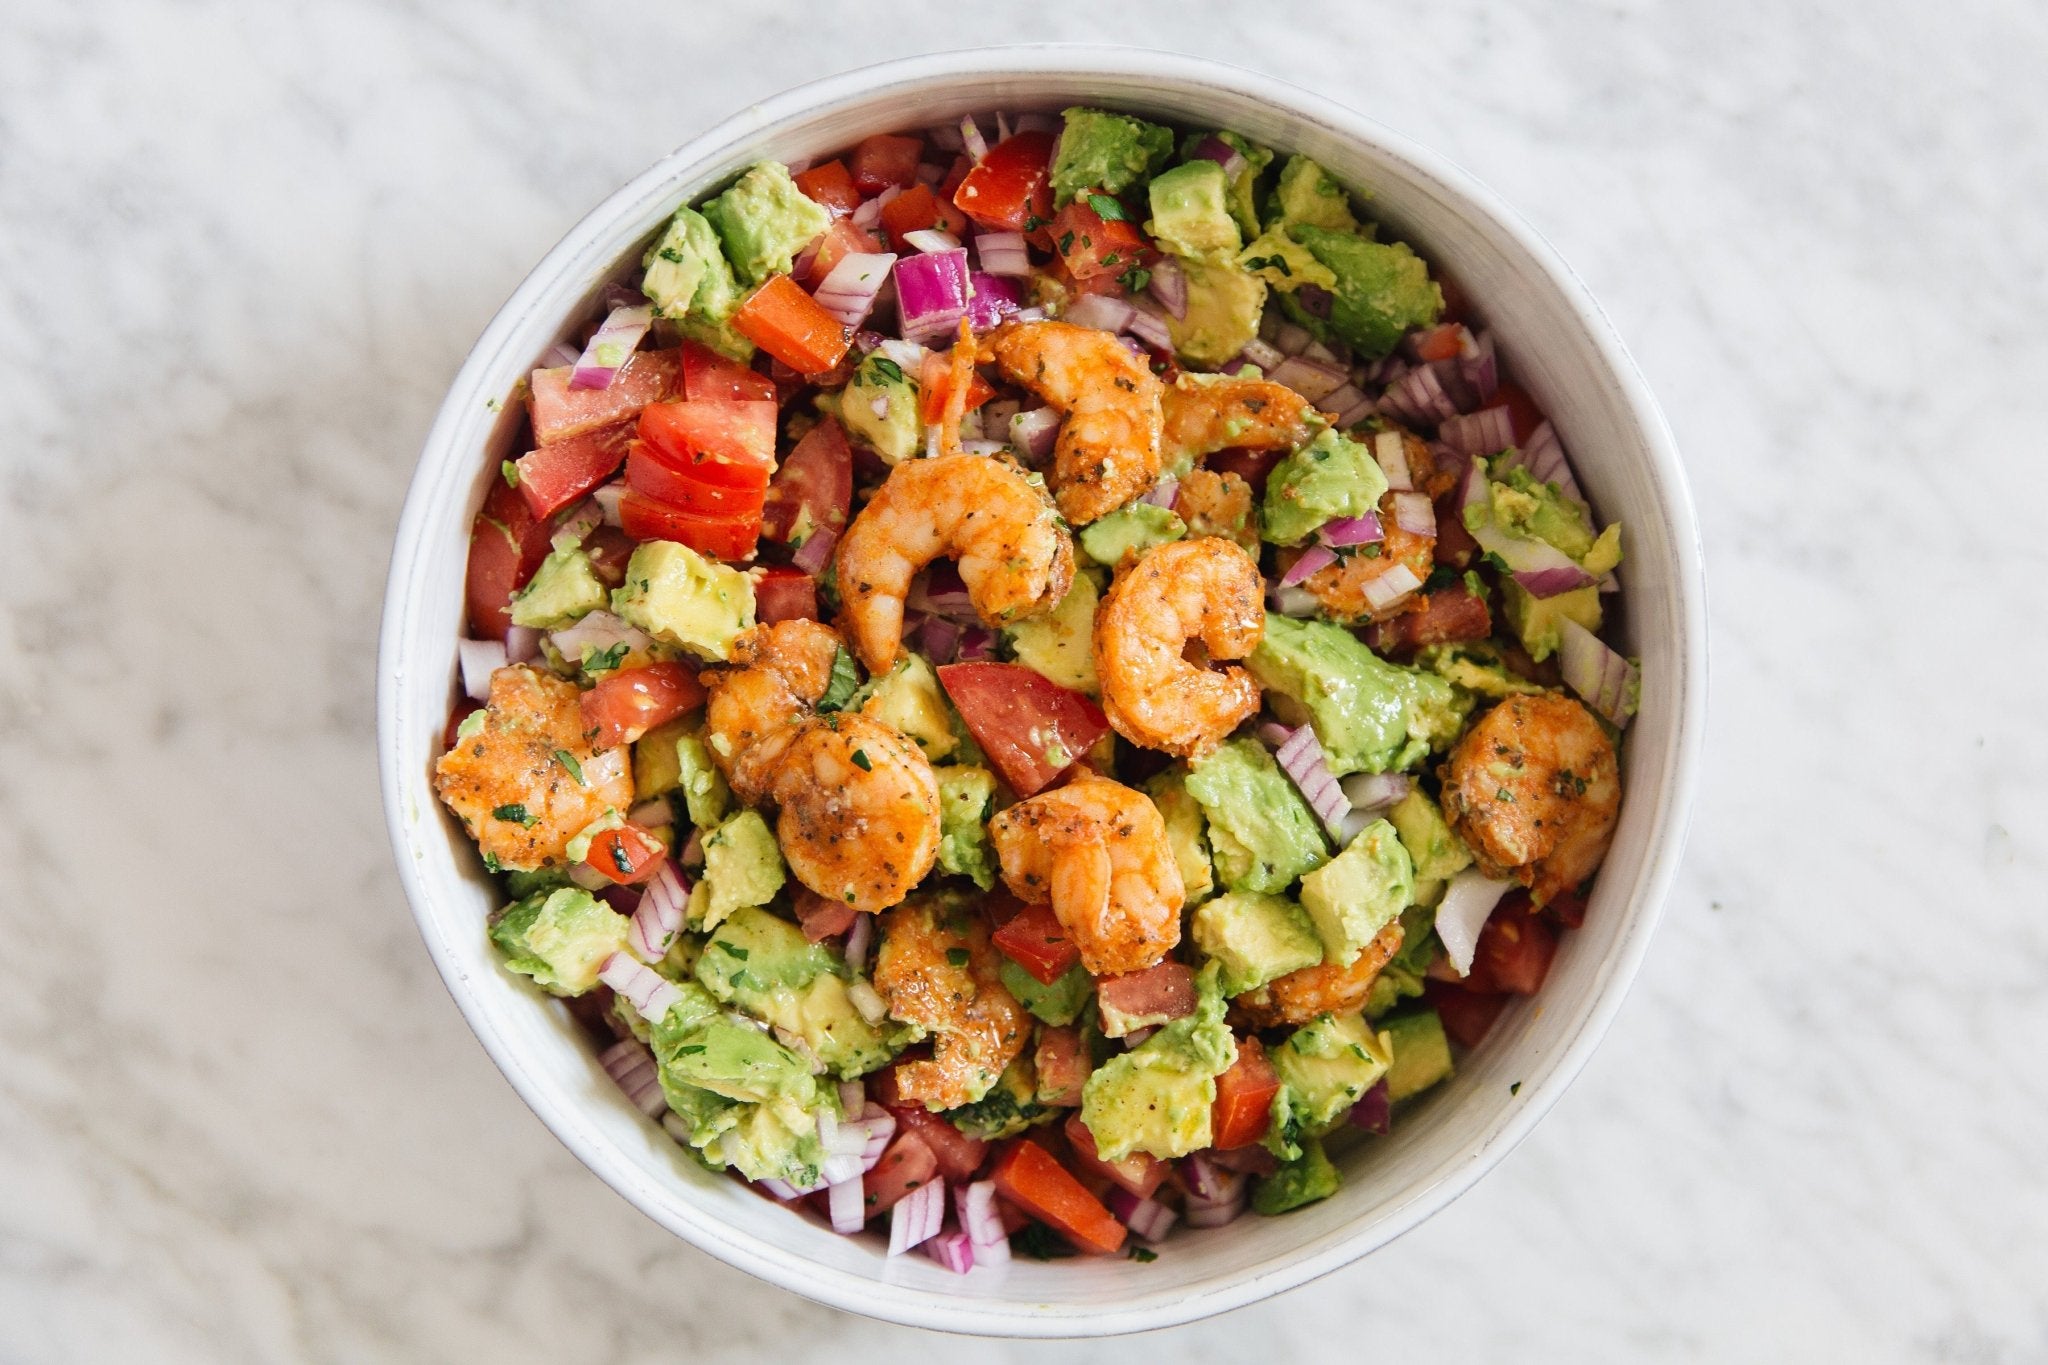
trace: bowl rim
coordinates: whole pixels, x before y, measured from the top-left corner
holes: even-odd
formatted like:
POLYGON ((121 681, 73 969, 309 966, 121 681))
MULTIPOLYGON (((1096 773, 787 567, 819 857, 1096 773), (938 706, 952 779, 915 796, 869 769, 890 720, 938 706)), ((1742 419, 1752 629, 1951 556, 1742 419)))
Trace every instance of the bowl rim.
POLYGON ((1180 1325, 1256 1302, 1320 1278, 1397 1239, 1467 1191, 1529 1134, 1577 1077, 1618 1012, 1645 956, 1681 863, 1703 749, 1707 672, 1705 582, 1697 516, 1673 435, 1639 370, 1591 291, 1541 234, 1496 194, 1455 162, 1373 119, 1281 78, 1211 59, 1122 45, 1019 44, 951 50, 901 58, 827 75, 749 105, 662 156, 578 220, 522 280, 467 352, 422 446, 394 538, 380 633, 377 708, 380 784, 386 822, 408 907, 439 973, 474 1035, 527 1106, 588 1169, 646 1216, 697 1248, 766 1282, 838 1309, 891 1322, 966 1334, 1040 1338, 1113 1335, 1180 1325), (1656 504, 1671 526, 1679 665, 1671 692, 1677 720, 1668 783, 1662 788, 1626 928, 1608 955, 1608 974, 1568 1039, 1486 1137, 1367 1226, 1342 1227, 1254 1271, 1232 1271, 1109 1305, 999 1304, 943 1296, 824 1266, 763 1243, 688 1206, 672 1218, 636 1174, 615 1164, 607 1142, 563 1113, 490 1018, 476 986, 433 932, 424 909, 431 895, 409 850, 405 757, 392 741, 402 700, 401 647, 416 605, 421 543, 440 509, 445 470, 458 452, 454 439, 485 395, 482 384, 541 296, 654 190, 686 166, 712 163, 729 147, 817 108, 939 78, 1000 75, 1139 77, 1182 88, 1211 89, 1279 104, 1294 116, 1401 163, 1504 234, 1562 295, 1617 390, 1647 454, 1656 504))

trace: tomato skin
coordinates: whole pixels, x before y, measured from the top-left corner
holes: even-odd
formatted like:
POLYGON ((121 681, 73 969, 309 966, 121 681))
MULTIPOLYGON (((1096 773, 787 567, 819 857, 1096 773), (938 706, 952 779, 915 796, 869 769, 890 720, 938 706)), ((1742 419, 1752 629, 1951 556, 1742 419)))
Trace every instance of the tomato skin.
POLYGON ((1082 1251, 1109 1254, 1121 1249, 1127 1231, 1087 1189, 1036 1141, 1026 1138, 1016 1140, 999 1155, 991 1174, 1000 1195, 1064 1235, 1082 1251))
POLYGON ((569 386, 573 365, 535 370, 530 378, 529 415, 537 445, 549 445, 632 419, 642 408, 667 396, 674 388, 679 366, 676 350, 637 352, 619 369, 610 385, 602 389, 574 389, 569 386))
POLYGON ((990 148, 981 162, 970 170, 951 197, 955 206, 983 227, 998 230, 1019 231, 1033 215, 1042 223, 1052 218, 1049 174, 1055 139, 1051 132, 1029 131, 1016 134, 990 148))
POLYGON ((594 571, 607 588, 616 588, 623 583, 626 569, 635 546, 634 542, 618 527, 607 524, 599 526, 584 539, 583 548, 590 559, 594 571))
POLYGON ((696 341, 685 341, 681 348, 681 396, 688 401, 777 401, 775 385, 770 379, 696 341))
POLYGON ((1204 462, 1206 467, 1219 473, 1235 473, 1250 486, 1255 499, 1262 499, 1265 485, 1271 471, 1288 452, 1284 450, 1251 450, 1233 447, 1213 454, 1204 462))
POLYGON ((1281 1083, 1257 1036, 1239 1038, 1236 1061, 1217 1079, 1217 1097, 1212 1108, 1212 1148, 1230 1150, 1246 1147, 1260 1141, 1268 1130, 1272 1105, 1281 1083))
POLYGON ((639 414, 638 437, 673 468, 688 469, 702 479, 739 487, 765 487, 774 467, 778 406, 771 400, 688 400, 651 404, 639 414))
POLYGON ((706 695, 693 670, 684 664, 666 661, 637 668, 618 670, 602 678, 580 698, 584 724, 597 748, 609 748, 639 739, 645 733, 702 705, 706 695))
POLYGON ((1478 938, 1465 988, 1476 993, 1536 994, 1546 977, 1558 947, 1557 932, 1547 919, 1530 913, 1528 898, 1525 894, 1504 900, 1489 917, 1478 938))
POLYGON ((1468 1049, 1478 1046, 1506 1007, 1510 997, 1498 994, 1482 994, 1456 985, 1433 980, 1425 983, 1425 999, 1438 1013, 1447 1035, 1451 1040, 1468 1049))
MULTIPOLYGON (((946 355, 931 352, 922 359, 919 375, 920 419, 928 425, 942 421, 952 389, 953 364, 946 355)), ((964 412, 975 410, 995 396, 995 389, 976 371, 970 371, 970 379, 964 412)))
POLYGON ((593 837, 584 863, 617 884, 628 885, 651 879, 661 865, 665 852, 663 846, 635 826, 628 824, 620 828, 603 831, 593 837))
POLYGON ((900 1130, 876 1165, 863 1176, 865 1215, 870 1219, 890 1209, 915 1189, 932 1179, 937 1172, 937 1160, 929 1145, 914 1131, 900 1130))
POLYGON ((799 883, 794 892, 793 909, 806 940, 815 943, 846 933, 851 929, 857 912, 845 903, 822 896, 799 883))
POLYGON ((744 301, 732 319, 732 327, 774 357, 807 377, 831 371, 845 356, 850 344, 850 331, 788 275, 774 275, 744 301))
POLYGON ((1563 929, 1577 929, 1583 925, 1587 907, 1587 899, 1577 889, 1558 892, 1541 909, 1563 929))
POLYGON ((1082 1175, 1094 1174, 1141 1198, 1153 1195, 1171 1172, 1169 1164, 1147 1153, 1135 1152, 1117 1161, 1106 1161, 1100 1157, 1092 1134, 1077 1112, 1062 1126, 1069 1145, 1069 1162, 1082 1175))
POLYGON ((875 254, 882 250, 882 243, 865 230, 854 226, 849 220, 841 219, 836 221, 824 235, 812 264, 810 278, 813 283, 823 280, 845 255, 857 253, 875 254))
POLYGON ((629 488, 621 499, 620 513, 623 530, 636 540, 669 540, 679 542, 701 553, 721 560, 738 561, 753 555, 759 532, 759 516, 704 516, 656 500, 629 488))
POLYGON ((1079 952, 1048 903, 1023 906, 994 932, 992 940, 996 947, 1042 984, 1052 985, 1079 960, 1079 952))
POLYGON ((942 666, 937 670, 942 684, 968 727, 1005 782, 1020 796, 1032 796, 1098 743, 1110 728, 1101 708, 1084 695, 1058 685, 1025 665, 996 663, 963 663, 942 666))
POLYGON ((915 1133, 932 1153, 938 1174, 949 1182, 963 1182, 971 1179, 985 1159, 989 1143, 962 1132, 950 1122, 916 1104, 886 1106, 899 1124, 899 1130, 915 1133))
POLYGON ((940 199, 929 186, 918 184, 904 191, 881 208, 881 222, 894 248, 901 252, 915 251, 904 235, 917 230, 935 228, 959 236, 966 231, 967 218, 950 203, 940 199))
POLYGON ((1058 1027, 1040 1025, 1034 1055, 1034 1062, 1038 1077, 1039 1094, 1045 1102, 1059 1106, 1078 1107, 1082 1102, 1084 1084, 1092 1069, 1092 1061, 1079 1028, 1074 1026, 1058 1027))
POLYGON ((631 423, 622 423, 549 445, 540 446, 515 460, 519 491, 536 517, 547 517, 580 498, 605 481, 621 464, 632 430, 631 423))
POLYGON ((794 183, 804 194, 839 217, 850 215, 859 206, 861 194, 846 164, 836 159, 812 167, 793 176, 794 183))
POLYGON ((855 149, 850 158, 849 168, 852 181, 863 195, 873 195, 892 185, 908 187, 914 183, 923 148, 921 138, 877 133, 865 139, 855 149))
POLYGON ((772 540, 788 543, 803 526, 843 531, 848 520, 853 489, 852 450, 841 424, 829 415, 807 433, 783 460, 768 488, 763 513, 763 535, 772 540))
POLYGON ((1089 203, 1095 192, 1084 191, 1055 215, 1050 230, 1055 248, 1077 282, 1104 277, 1119 277, 1140 264, 1148 245, 1139 230, 1127 219, 1106 219, 1089 203))
POLYGON ((657 456, 643 443, 637 443, 626 464, 627 487, 647 497, 694 514, 711 517, 759 516, 766 494, 766 489, 735 488, 705 481, 689 470, 679 470, 657 456))
POLYGON ((500 478, 493 478, 483 505, 472 524, 465 584, 466 611, 472 638, 502 638, 510 626, 510 596, 527 583, 551 549, 552 520, 535 517, 523 497, 500 478))
POLYGON ((766 624, 795 619, 819 620, 815 580, 810 575, 788 566, 770 566, 760 572, 754 587, 756 622, 766 624))

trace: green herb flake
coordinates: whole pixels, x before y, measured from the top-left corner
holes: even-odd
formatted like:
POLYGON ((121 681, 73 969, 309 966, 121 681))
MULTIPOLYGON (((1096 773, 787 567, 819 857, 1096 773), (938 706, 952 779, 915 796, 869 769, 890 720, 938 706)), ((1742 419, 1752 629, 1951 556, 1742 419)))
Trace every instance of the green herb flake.
POLYGON ((615 670, 619 668, 630 650, 629 643, 620 641, 601 651, 595 651, 585 660, 582 666, 585 672, 598 672, 615 670))
POLYGON ((864 772, 873 772, 873 763, 862 749, 856 749, 852 755, 852 763, 864 772))
POLYGON ((486 851, 481 855, 488 872, 495 873, 501 871, 501 864, 494 854, 486 851))
POLYGON ((553 752, 554 759, 569 773, 579 786, 588 786, 584 773, 578 760, 569 751, 559 749, 553 752))
POLYGON ((1009 1238, 1012 1251, 1036 1260, 1045 1261, 1070 1257, 1076 1254, 1070 1245, 1058 1234, 1042 1223, 1033 1222, 1020 1229, 1009 1238))
POLYGON ((516 489, 520 483, 520 475, 516 461, 504 460, 501 464, 501 476, 508 487, 516 489))
POLYGON ((964 968, 968 966, 971 960, 971 953, 966 948, 952 948, 947 951, 946 956, 950 965, 956 968, 964 968))
POLYGON ((1127 216, 1121 203, 1112 197, 1098 193, 1092 193, 1087 196, 1089 205, 1104 221, 1125 221, 1127 216))
POLYGON ((843 648, 838 648, 835 653, 827 689, 816 704, 816 711, 827 713, 841 710, 859 687, 859 674, 853 656, 843 648))
POLYGON ((879 354, 870 355, 867 363, 876 373, 889 382, 902 383, 905 378, 903 371, 893 360, 879 354))
POLYGON ((1134 1245, 1129 1249, 1128 1258, 1133 1261, 1140 1263, 1150 1263, 1158 1260, 1158 1253, 1150 1248, 1134 1245))
POLYGON ((493 808, 492 818, 502 821, 517 823, 526 828, 531 828, 539 819, 531 814, 522 803, 510 803, 493 808))
POLYGON ((1152 271, 1134 266, 1119 277, 1120 282, 1127 291, 1134 294, 1144 291, 1150 283, 1152 271))
POLYGON ((692 1055, 705 1053, 707 1044, 683 1045, 677 1049, 678 1055, 692 1055))

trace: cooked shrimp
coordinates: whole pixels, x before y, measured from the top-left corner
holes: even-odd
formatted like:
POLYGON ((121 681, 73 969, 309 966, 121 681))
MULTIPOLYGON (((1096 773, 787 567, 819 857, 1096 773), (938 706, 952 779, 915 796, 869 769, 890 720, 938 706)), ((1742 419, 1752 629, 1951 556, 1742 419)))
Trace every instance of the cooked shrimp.
POLYGON ((529 870, 567 862, 567 842, 609 810, 625 811, 633 802, 628 747, 593 749, 586 736, 578 689, 572 684, 522 665, 498 669, 492 676, 481 729, 452 746, 435 764, 435 785, 440 798, 458 816, 487 859, 506 869, 529 870))
POLYGON ((1208 537, 1153 546, 1120 575, 1099 607, 1094 626, 1094 655, 1104 710, 1114 729, 1132 743, 1189 758, 1208 751, 1259 708, 1260 687, 1243 667, 1212 669, 1189 662, 1183 655, 1191 641, 1199 641, 1210 658, 1233 659, 1248 655, 1264 636, 1263 581, 1255 561, 1239 546, 1221 538, 1208 537))
POLYGON ((835 564, 844 620, 866 665, 877 675, 894 665, 900 647, 904 602, 915 574, 937 558, 954 557, 974 607, 986 624, 998 625, 1052 609, 1065 596, 1073 578, 1073 542, 1043 494, 1014 465, 982 455, 963 454, 900 462, 854 520, 837 548, 835 564))
POLYGON ((873 980, 892 1018, 924 1028, 932 1037, 933 1057, 899 1064, 894 1073, 900 1094, 936 1112, 983 1099, 1003 1071, 1023 1050, 1031 1035, 1031 1018, 999 980, 1000 958, 981 915, 925 897, 895 907, 882 917, 873 980))
POLYGON ((1159 811, 1146 796, 1114 781, 1089 775, 1004 809, 989 823, 989 833, 1010 890, 1026 902, 1047 903, 1078 947, 1083 967, 1097 975, 1141 970, 1160 961, 1179 941, 1184 888, 1159 811))
POLYGON ((1250 485, 1238 473, 1196 468, 1180 480, 1173 508, 1186 524, 1189 537, 1219 536, 1233 541, 1256 557, 1259 546, 1259 532, 1250 485))
POLYGON ((729 666, 707 671, 706 744, 744 801, 756 801, 781 749, 787 727, 808 715, 829 686, 834 660, 842 644, 836 632, 814 620, 797 619, 755 626, 739 634, 731 648, 729 666))
POLYGON ((1382 969, 1399 949, 1404 935, 1399 920, 1389 923, 1350 963, 1341 966, 1325 963, 1287 973, 1262 987, 1236 998, 1234 1005, 1255 1028, 1304 1025, 1322 1014, 1345 1014, 1363 1007, 1382 969))
POLYGON ((1055 446, 1052 482, 1060 512, 1075 526, 1089 523, 1140 495, 1153 484, 1161 468, 1162 386, 1145 362, 1108 332, 1059 322, 1036 321, 1004 324, 984 339, 982 355, 994 361, 1009 379, 1029 389, 1067 414, 1055 446))
POLYGON ((1290 449, 1310 439, 1313 404, 1286 386, 1264 379, 1225 378, 1204 382, 1184 373, 1163 395, 1162 461, 1167 465, 1197 460, 1225 448, 1290 449))
POLYGON ((775 832, 784 857, 797 879, 820 895, 867 913, 899 903, 934 865, 942 836, 939 785, 928 760, 916 744, 888 725, 857 713, 835 713, 803 719, 784 730, 775 761, 765 772, 761 795, 780 807, 775 832))
POLYGON ((1621 797, 1614 748, 1593 714, 1574 699, 1557 693, 1508 697, 1473 725, 1442 767, 1442 810, 1489 876, 1512 877, 1530 887, 1532 900, 1540 906, 1558 893, 1575 888, 1597 869, 1610 843, 1621 797))
POLYGON ((1332 618, 1349 622, 1384 621, 1414 609, 1421 603, 1417 591, 1432 573, 1435 537, 1419 536, 1400 527, 1395 520, 1391 493, 1382 496, 1378 511, 1385 538, 1375 546, 1361 547, 1340 557, 1338 561, 1310 574, 1301 584, 1332 618), (1405 568, 1417 581, 1409 590, 1376 609, 1367 595, 1367 586, 1393 572, 1397 566, 1405 568))

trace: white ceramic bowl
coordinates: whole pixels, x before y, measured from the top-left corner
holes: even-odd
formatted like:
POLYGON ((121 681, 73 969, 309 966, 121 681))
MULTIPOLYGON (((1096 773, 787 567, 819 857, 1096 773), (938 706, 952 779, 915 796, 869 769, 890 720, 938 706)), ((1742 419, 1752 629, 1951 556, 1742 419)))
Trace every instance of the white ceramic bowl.
POLYGON ((1639 374, 1589 293, 1534 231, 1488 191, 1441 157, 1324 98, 1253 72, 1144 50, 1019 46, 914 58, 836 76, 752 106, 667 156, 595 209, 538 265, 490 324, 460 372, 425 445, 396 538, 382 631, 378 748, 387 817, 405 889, 430 953, 480 1041, 535 1112, 588 1167, 646 1214, 709 1254, 785 1288, 849 1311, 950 1331, 1023 1336, 1099 1335, 1182 1323, 1283 1292, 1371 1252, 1447 1204, 1508 1153, 1562 1093, 1618 1010, 1678 866, 1704 720, 1705 620, 1696 524, 1675 446, 1639 374), (886 1260, 875 1240, 848 1239, 700 1168, 621 1098, 561 1008, 500 967, 482 928, 495 894, 459 827, 443 814, 428 782, 453 694, 468 525, 518 425, 504 401, 539 356, 587 317, 603 284, 634 269, 646 242, 676 208, 754 161, 823 155, 877 131, 926 127, 978 110, 1059 109, 1081 101, 1241 133, 1269 146, 1312 156, 1370 199, 1373 215, 1458 279, 1498 338, 1512 372, 1553 418, 1600 513, 1626 524, 1622 634, 1643 664, 1642 708, 1628 735, 1621 823, 1582 929, 1567 936, 1542 994, 1513 1007, 1456 1077, 1383 1138, 1350 1152, 1337 1196, 1282 1218, 1247 1217, 1221 1231, 1179 1233, 1158 1262, 1076 1258, 954 1277, 920 1256, 886 1260))

